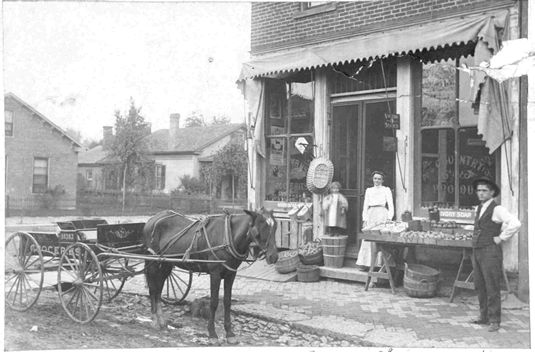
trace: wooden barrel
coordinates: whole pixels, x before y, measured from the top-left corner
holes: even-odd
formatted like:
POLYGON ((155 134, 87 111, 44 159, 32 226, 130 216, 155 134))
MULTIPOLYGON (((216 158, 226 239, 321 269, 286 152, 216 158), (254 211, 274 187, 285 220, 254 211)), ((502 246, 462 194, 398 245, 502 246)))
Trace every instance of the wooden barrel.
POLYGON ((439 272, 436 270, 427 266, 416 264, 405 264, 404 287, 408 295, 412 297, 422 298, 427 297, 427 298, 434 297, 436 294, 439 277, 439 272))
POLYGON ((343 266, 344 259, 345 255, 346 245, 348 236, 323 236, 321 240, 323 252, 324 265, 328 267, 333 267, 338 268, 343 266))
POLYGON ((297 280, 301 282, 314 282, 319 281, 320 277, 320 273, 319 268, 315 265, 308 265, 298 264, 297 267, 297 280))

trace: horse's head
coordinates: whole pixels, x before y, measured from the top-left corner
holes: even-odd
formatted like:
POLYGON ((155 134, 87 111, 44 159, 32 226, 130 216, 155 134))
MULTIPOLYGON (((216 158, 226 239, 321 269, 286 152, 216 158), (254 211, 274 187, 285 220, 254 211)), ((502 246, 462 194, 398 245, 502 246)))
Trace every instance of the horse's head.
POLYGON ((251 218, 252 222, 249 232, 251 239, 255 257, 259 257, 265 254, 267 263, 271 264, 275 263, 278 259, 277 249, 275 243, 275 239, 276 223, 272 211, 267 211, 262 208, 259 212, 255 212, 244 210, 251 218))

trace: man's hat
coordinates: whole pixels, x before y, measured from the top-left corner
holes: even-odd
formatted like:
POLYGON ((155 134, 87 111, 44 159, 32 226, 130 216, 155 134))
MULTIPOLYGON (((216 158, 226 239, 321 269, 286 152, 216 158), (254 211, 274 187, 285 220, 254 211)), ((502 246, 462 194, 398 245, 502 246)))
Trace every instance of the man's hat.
POLYGON ((500 192, 500 188, 497 184, 487 177, 479 177, 474 180, 472 184, 473 184, 474 189, 477 189, 477 185, 479 184, 483 184, 487 185, 491 188, 490 189, 494 191, 494 197, 495 197, 499 196, 500 192))

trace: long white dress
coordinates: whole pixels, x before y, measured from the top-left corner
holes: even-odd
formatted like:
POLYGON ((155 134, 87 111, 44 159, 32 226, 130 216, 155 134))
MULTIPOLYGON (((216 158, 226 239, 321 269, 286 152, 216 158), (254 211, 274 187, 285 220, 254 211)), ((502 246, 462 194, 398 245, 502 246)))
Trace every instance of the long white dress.
MULTIPOLYGON (((378 224, 392 219, 394 215, 394 206, 391 188, 380 185, 372 187, 366 189, 365 194, 362 217, 364 222, 363 227, 371 227, 378 224)), ((356 264, 360 266, 371 266, 371 257, 375 244, 368 241, 363 240, 359 251, 356 264)), ((374 266, 377 265, 382 265, 382 259, 379 255, 374 266)))

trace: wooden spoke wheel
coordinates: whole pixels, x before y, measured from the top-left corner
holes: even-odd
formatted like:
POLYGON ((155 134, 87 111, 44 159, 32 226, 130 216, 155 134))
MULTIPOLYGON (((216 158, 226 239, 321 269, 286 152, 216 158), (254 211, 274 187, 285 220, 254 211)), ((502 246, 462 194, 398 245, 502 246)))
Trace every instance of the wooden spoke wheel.
POLYGON ((5 302, 10 308, 19 311, 25 311, 31 308, 37 301, 43 286, 44 276, 44 264, 43 255, 39 245, 33 236, 24 232, 18 232, 9 236, 5 244, 5 279, 4 283, 5 293, 5 302))
POLYGON ((58 271, 58 292, 61 303, 65 311, 70 318, 75 321, 83 324, 91 322, 97 315, 102 303, 103 297, 103 277, 101 267, 95 254, 89 246, 83 243, 75 243, 66 248, 65 252, 62 254, 58 271))
POLYGON ((184 301, 190 290, 192 282, 193 275, 191 271, 183 270, 175 266, 164 284, 162 292, 161 298, 164 303, 172 305, 176 305, 180 304, 184 301))
POLYGON ((100 261, 103 279, 103 298, 105 302, 110 302, 120 293, 127 279, 133 275, 130 275, 131 270, 128 265, 129 264, 129 260, 125 258, 104 258, 106 259, 100 258, 100 261))

